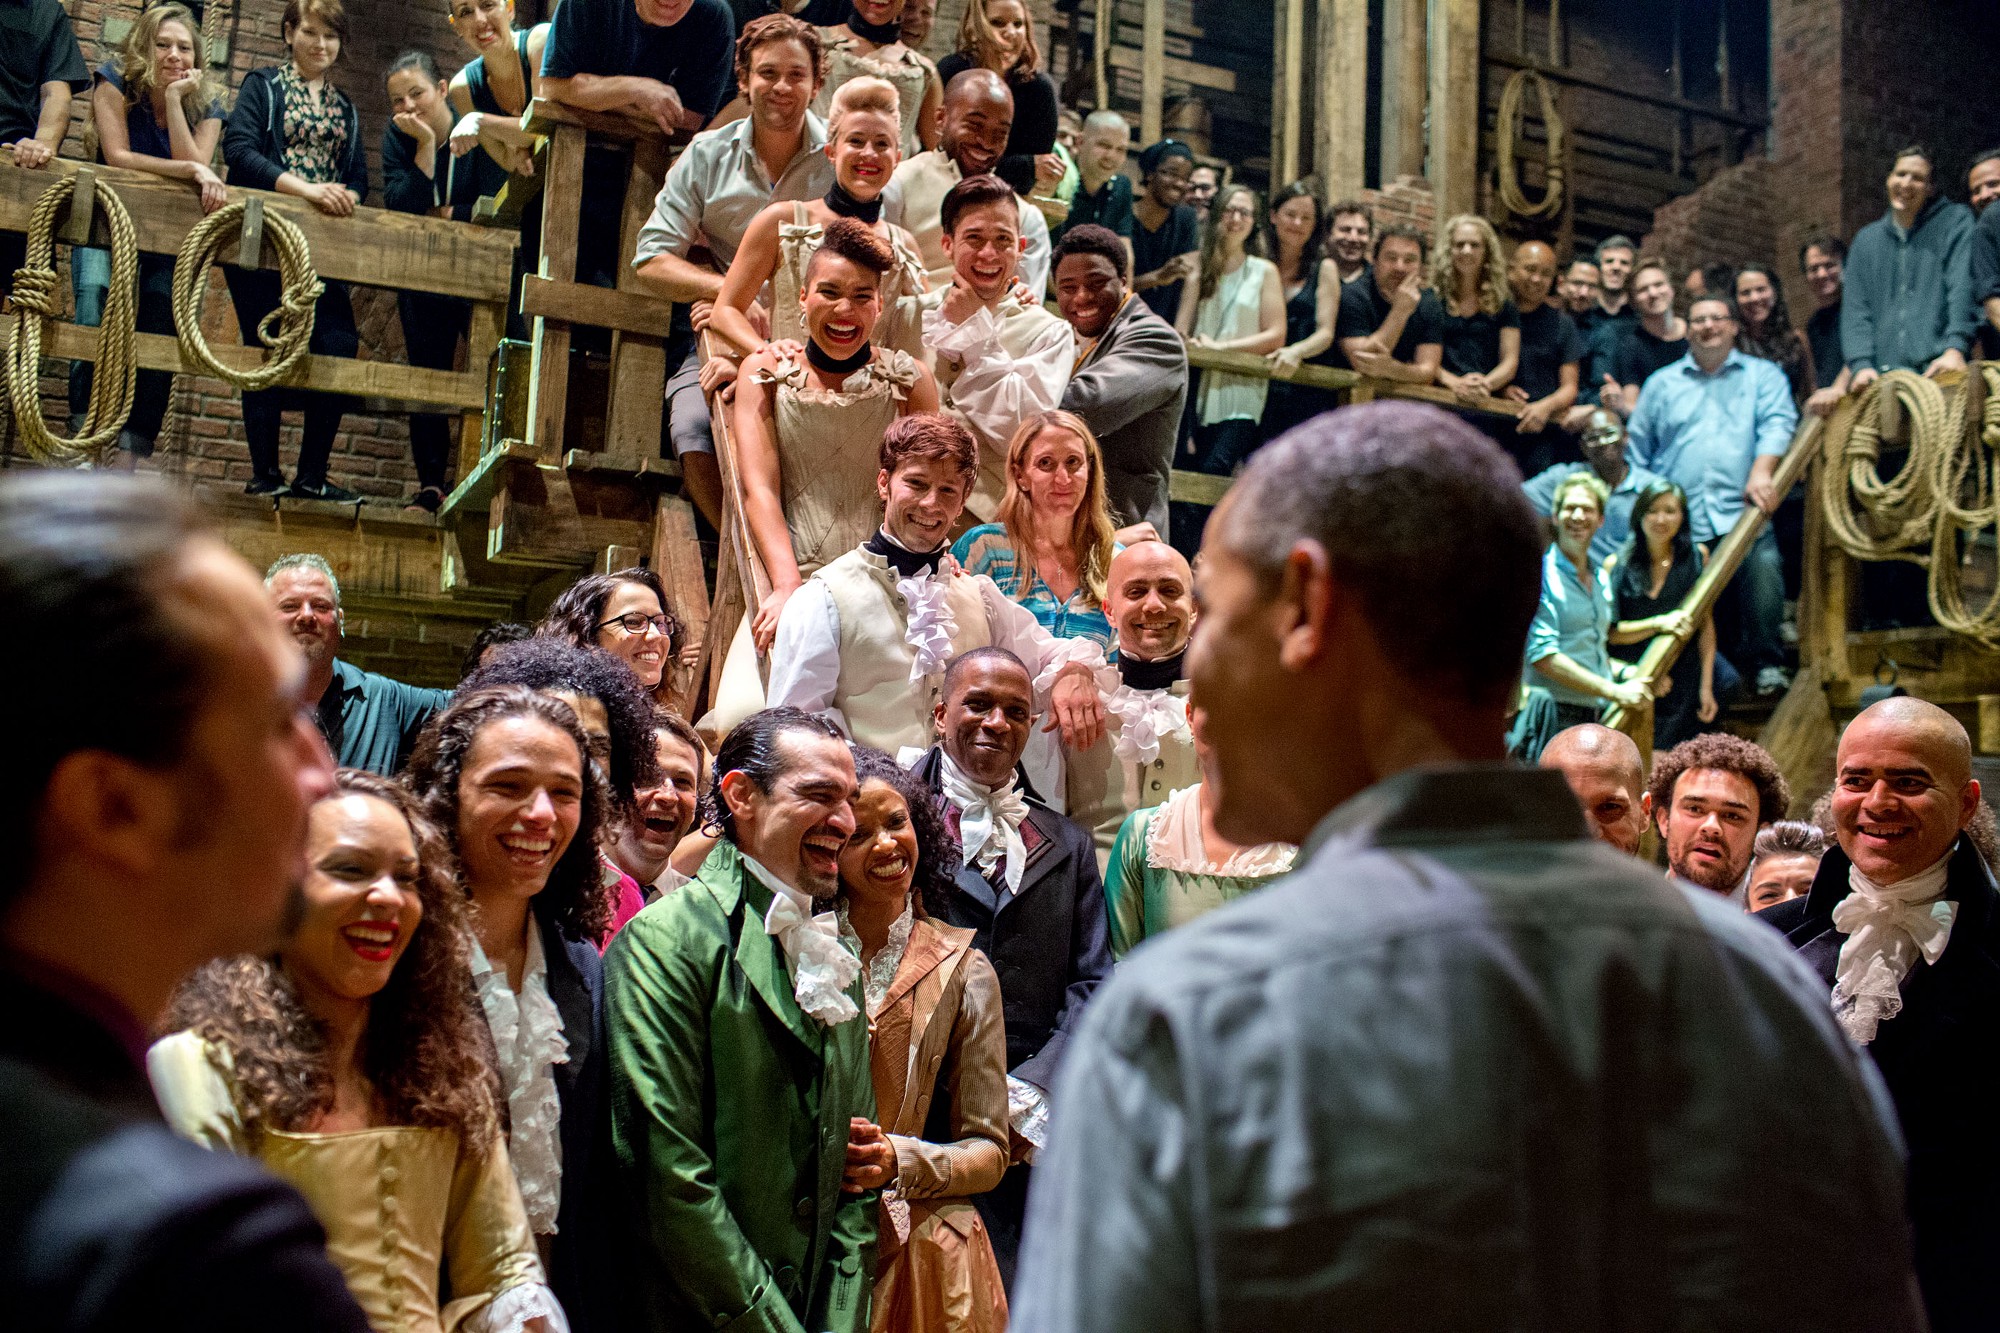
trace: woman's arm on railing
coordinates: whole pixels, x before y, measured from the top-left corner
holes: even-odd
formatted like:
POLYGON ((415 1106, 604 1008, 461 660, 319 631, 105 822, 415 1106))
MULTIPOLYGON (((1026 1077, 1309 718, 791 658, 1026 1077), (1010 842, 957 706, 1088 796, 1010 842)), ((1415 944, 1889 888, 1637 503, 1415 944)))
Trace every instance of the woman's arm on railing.
POLYGON ((773 273, 779 260, 778 231, 780 212, 791 207, 788 203, 766 207, 753 219, 717 293, 708 329, 745 357, 762 349, 766 340, 753 327, 747 311, 773 273))
POLYGON ((784 603, 802 582, 782 504, 782 478, 774 424, 776 384, 755 382, 754 372, 772 370, 776 359, 767 349, 747 358, 737 379, 732 419, 735 430, 736 466, 742 493, 742 519, 771 582, 770 592, 753 609, 752 633, 758 651, 768 653, 784 603))

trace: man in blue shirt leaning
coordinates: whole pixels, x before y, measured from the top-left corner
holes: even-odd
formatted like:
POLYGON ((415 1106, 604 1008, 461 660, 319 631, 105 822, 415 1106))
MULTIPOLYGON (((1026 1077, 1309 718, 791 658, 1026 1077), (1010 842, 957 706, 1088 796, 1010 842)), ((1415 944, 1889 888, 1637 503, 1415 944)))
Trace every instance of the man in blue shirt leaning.
MULTIPOLYGON (((1688 495, 1692 539, 1712 547, 1735 523, 1747 499, 1769 515, 1782 499, 1772 484, 1777 464, 1788 448, 1798 417, 1783 373, 1775 364, 1734 350, 1739 327, 1733 303, 1723 295, 1698 297, 1688 312, 1690 352, 1646 380, 1628 427, 1631 461, 1679 484, 1688 495)), ((1783 585, 1779 553, 1773 529, 1766 525, 1722 598, 1719 626, 1734 622, 1735 661, 1755 681, 1758 694, 1777 694, 1788 686, 1778 632, 1783 613, 1783 585)))

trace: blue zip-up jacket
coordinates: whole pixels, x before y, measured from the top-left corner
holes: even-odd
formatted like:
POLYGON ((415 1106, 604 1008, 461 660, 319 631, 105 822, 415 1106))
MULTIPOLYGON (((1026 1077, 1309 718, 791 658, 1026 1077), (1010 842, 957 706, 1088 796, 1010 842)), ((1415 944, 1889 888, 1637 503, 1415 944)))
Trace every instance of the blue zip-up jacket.
POLYGON ((1970 262, 1973 216, 1965 204, 1934 198, 1922 208, 1908 233, 1901 232, 1889 214, 1866 226, 1856 235, 1845 266, 1841 340, 1847 365, 1854 371, 1904 368, 1921 371, 1950 347, 1968 355, 1980 315, 1972 294, 1970 262))
MULTIPOLYGON (((255 69, 245 76, 233 111, 225 127, 222 143, 231 185, 274 191, 278 178, 284 173, 283 96, 273 83, 280 66, 255 69)), ((368 172, 357 109, 351 98, 336 88, 347 121, 346 156, 339 179, 364 202, 368 194, 368 172)))

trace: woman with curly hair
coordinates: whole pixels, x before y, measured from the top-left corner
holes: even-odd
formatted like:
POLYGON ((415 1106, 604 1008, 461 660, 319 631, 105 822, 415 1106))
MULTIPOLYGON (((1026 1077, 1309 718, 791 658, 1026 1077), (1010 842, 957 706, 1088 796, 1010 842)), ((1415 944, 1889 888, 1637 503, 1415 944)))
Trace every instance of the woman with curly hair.
POLYGON ((1007 1300, 988 1234, 970 1197, 993 1189, 1008 1167, 1009 1141, 1005 1028, 997 977, 987 957, 972 946, 973 930, 944 924, 960 851, 938 805, 921 781, 880 751, 856 746, 855 830, 841 853, 838 910, 862 961, 878 1122, 857 1125, 856 1142, 887 1140, 894 1150, 894 1168, 849 1167, 845 1187, 883 1190, 871 1329, 876 1333, 1000 1333, 1007 1323, 1007 1300))
POLYGON ((1496 395, 1511 382, 1519 363, 1520 317, 1507 281, 1506 266, 1497 234, 1484 218, 1469 214, 1452 217, 1441 230, 1441 242, 1434 253, 1431 280, 1445 309, 1439 383, 1463 400, 1496 395))
POLYGON ((571 1306, 582 1297, 581 1272, 591 1252, 586 1229, 600 1212, 589 1193, 591 1146, 603 1079, 601 962, 595 942, 607 929, 612 905, 600 879, 596 841, 606 815, 604 780, 573 709, 543 693, 517 685, 465 691, 423 732, 407 779, 458 861, 460 886, 472 905, 467 966, 488 1029, 510 1115, 509 1149, 531 1229, 548 1253, 555 1288, 571 1306))
POLYGON ((667 600, 663 582, 653 570, 633 566, 607 574, 592 574, 578 580, 556 598, 536 630, 539 635, 568 642, 580 648, 599 648, 624 662, 656 703, 666 703, 670 685, 669 674, 678 664, 685 626, 667 600))
POLYGON ((163 1111, 178 1131, 209 1146, 256 1157, 300 1190, 327 1232, 328 1251, 374 1328, 382 1333, 553 1333, 567 1325, 549 1289, 509 1163, 486 1034, 464 980, 468 949, 465 902, 453 882, 451 853, 412 795, 385 778, 346 768, 309 814, 300 919, 276 957, 222 959, 196 972, 177 995, 147 1065, 163 1111))

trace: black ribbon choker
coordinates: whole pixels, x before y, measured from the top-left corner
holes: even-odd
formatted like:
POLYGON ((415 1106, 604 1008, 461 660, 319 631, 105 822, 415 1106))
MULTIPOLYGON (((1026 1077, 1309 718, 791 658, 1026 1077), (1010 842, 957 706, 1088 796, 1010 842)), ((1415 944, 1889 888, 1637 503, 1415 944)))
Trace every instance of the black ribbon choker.
POLYGON ((809 338, 806 344, 807 359, 814 368, 825 374, 845 376, 853 374, 869 362, 872 355, 872 344, 864 342, 857 353, 848 358, 837 359, 822 349, 817 342, 809 338))
POLYGON ((872 24, 865 20, 856 6, 851 5, 845 25, 859 37, 880 46, 890 45, 901 41, 901 17, 880 25, 872 24))
POLYGON ((910 552, 879 529, 864 545, 864 549, 884 558, 895 573, 903 579, 922 574, 935 576, 946 548, 943 544, 936 550, 928 554, 910 552))
POLYGON ((1169 658, 1156 661, 1144 661, 1121 654, 1117 664, 1123 684, 1136 690, 1159 690, 1169 688, 1182 677, 1184 653, 1178 653, 1169 658))
POLYGON ((883 204, 880 196, 868 201, 860 200, 846 190, 836 181, 821 201, 838 216, 853 218, 872 226, 878 222, 883 204))

